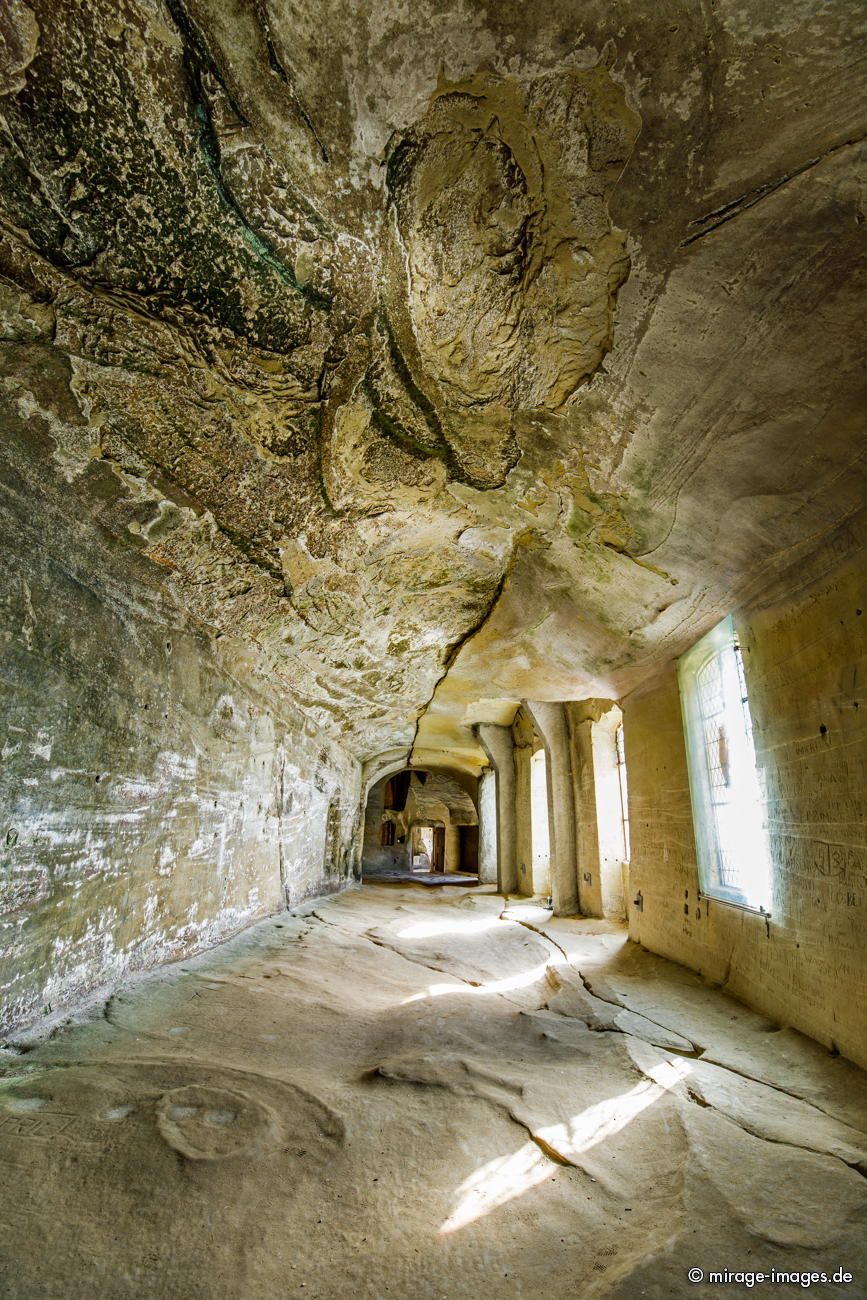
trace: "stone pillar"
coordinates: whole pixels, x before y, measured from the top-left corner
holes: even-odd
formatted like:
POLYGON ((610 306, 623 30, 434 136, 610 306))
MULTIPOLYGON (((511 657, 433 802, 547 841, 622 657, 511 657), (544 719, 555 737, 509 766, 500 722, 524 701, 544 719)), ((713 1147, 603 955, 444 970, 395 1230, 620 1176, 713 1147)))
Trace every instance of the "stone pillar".
POLYGON ((533 848, 531 802, 531 768, 532 746, 520 743, 516 737, 514 752, 515 779, 516 785, 515 791, 516 857, 517 887, 521 894, 530 896, 534 893, 533 876, 533 848))
POLYGON ((615 731, 623 715, 613 700, 594 698, 566 705, 572 752, 572 762, 575 793, 575 819, 579 874, 579 903, 582 915, 621 918, 625 915, 623 821, 616 753, 615 731))
POLYGON ((578 705, 572 707, 571 723, 576 844, 580 869, 578 884, 579 904, 583 916, 602 917, 601 886, 599 863, 599 851, 593 732, 596 720, 578 705))
POLYGON ((553 908, 556 915, 574 915, 579 913, 578 886, 578 869, 575 828, 573 781, 568 728, 565 707, 562 703, 534 702, 525 705, 544 744, 546 753, 550 819, 551 883, 553 908))
POLYGON ((496 776, 497 828, 497 879, 499 892, 505 894, 517 892, 516 836, 515 807, 516 792, 513 737, 510 727, 482 723, 479 727, 479 738, 493 766, 496 776))
POLYGON ((497 815, 496 776, 493 768, 487 768, 480 774, 478 798, 479 834, 479 884, 497 884, 498 877, 497 858, 497 815))
POLYGON ((445 828, 445 852, 444 869, 446 873, 456 873, 461 870, 460 851, 460 842, 459 827, 448 824, 445 828))

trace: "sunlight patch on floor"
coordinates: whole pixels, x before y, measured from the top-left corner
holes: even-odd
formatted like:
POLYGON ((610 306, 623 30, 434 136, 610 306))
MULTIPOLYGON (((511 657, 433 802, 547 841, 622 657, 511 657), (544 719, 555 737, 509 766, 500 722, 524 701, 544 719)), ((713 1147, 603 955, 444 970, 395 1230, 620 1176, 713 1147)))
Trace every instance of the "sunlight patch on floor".
MULTIPOLYGON (((644 1080, 622 1095, 595 1104, 566 1122, 539 1128, 536 1132, 538 1138, 569 1162, 621 1131, 634 1119, 690 1073, 690 1064, 680 1058, 659 1064, 654 1071, 654 1081, 644 1080)), ((533 1141, 529 1141, 512 1154, 490 1161, 474 1172, 457 1190, 460 1200, 454 1211, 438 1230, 440 1235, 451 1234, 486 1216, 499 1207, 524 1194, 554 1174, 553 1163, 533 1141)))
POLYGON ((527 902, 525 903, 508 903, 502 914, 502 919, 520 922, 529 922, 541 926, 552 919, 552 910, 536 903, 527 902))
POLYGON ((418 922, 398 932, 398 938, 413 939, 431 938, 446 935, 470 937, 493 929, 500 924, 499 918, 495 916, 486 918, 445 922, 441 920, 428 922, 418 922))
POLYGON ((548 961, 518 975, 477 985, 471 985, 467 983, 443 983, 430 985, 427 990, 405 999, 401 1005, 406 1005, 431 998, 452 994, 475 996, 491 996, 529 987, 545 976, 550 964, 548 961))

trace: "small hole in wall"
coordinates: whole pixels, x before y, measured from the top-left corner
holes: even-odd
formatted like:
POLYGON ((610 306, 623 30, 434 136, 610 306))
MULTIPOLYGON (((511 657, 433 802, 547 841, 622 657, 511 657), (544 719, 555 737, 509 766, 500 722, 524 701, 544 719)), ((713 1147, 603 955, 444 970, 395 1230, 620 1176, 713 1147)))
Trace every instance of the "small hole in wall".
POLYGON ((101 779, 101 775, 97 774, 95 777, 95 783, 100 783, 101 779))
POLYGON ((824 724, 820 724, 819 730, 821 735, 827 734, 827 726, 824 724))
POLYGON ((861 616, 862 614, 862 609, 858 608, 855 612, 856 612, 856 616, 861 616))
POLYGON ((171 641, 166 641, 165 646, 166 651, 170 653, 172 650, 172 645, 171 641))

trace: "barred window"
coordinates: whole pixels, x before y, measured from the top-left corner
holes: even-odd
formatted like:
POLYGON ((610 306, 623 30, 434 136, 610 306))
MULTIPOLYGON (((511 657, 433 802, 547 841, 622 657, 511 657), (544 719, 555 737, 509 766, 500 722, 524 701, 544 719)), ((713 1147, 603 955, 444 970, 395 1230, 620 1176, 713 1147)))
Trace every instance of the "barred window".
POLYGON ((701 889, 706 895, 765 912, 770 907, 770 872, 764 807, 757 771, 753 733, 743 661, 733 621, 730 615, 692 648, 680 661, 679 674, 701 889))
POLYGON ((620 815, 622 831, 623 857, 624 862, 630 862, 630 829, 628 807, 628 794, 623 724, 619 723, 615 731, 615 746, 619 793, 620 797, 620 815))

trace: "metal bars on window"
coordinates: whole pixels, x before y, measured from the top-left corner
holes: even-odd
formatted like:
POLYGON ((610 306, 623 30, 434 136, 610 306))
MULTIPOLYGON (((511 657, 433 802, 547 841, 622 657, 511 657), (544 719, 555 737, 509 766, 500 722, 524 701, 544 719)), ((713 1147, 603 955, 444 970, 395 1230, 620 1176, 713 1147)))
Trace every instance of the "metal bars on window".
POLYGON ((627 779, 624 740, 623 724, 619 723, 615 731, 615 748, 619 790, 623 847, 623 862, 630 862, 630 828, 629 823, 627 779))
POLYGON ((679 662, 679 675, 701 889, 707 896, 766 912, 770 904, 770 874, 766 825, 757 769, 753 732, 743 660, 731 616, 700 640, 679 662))

